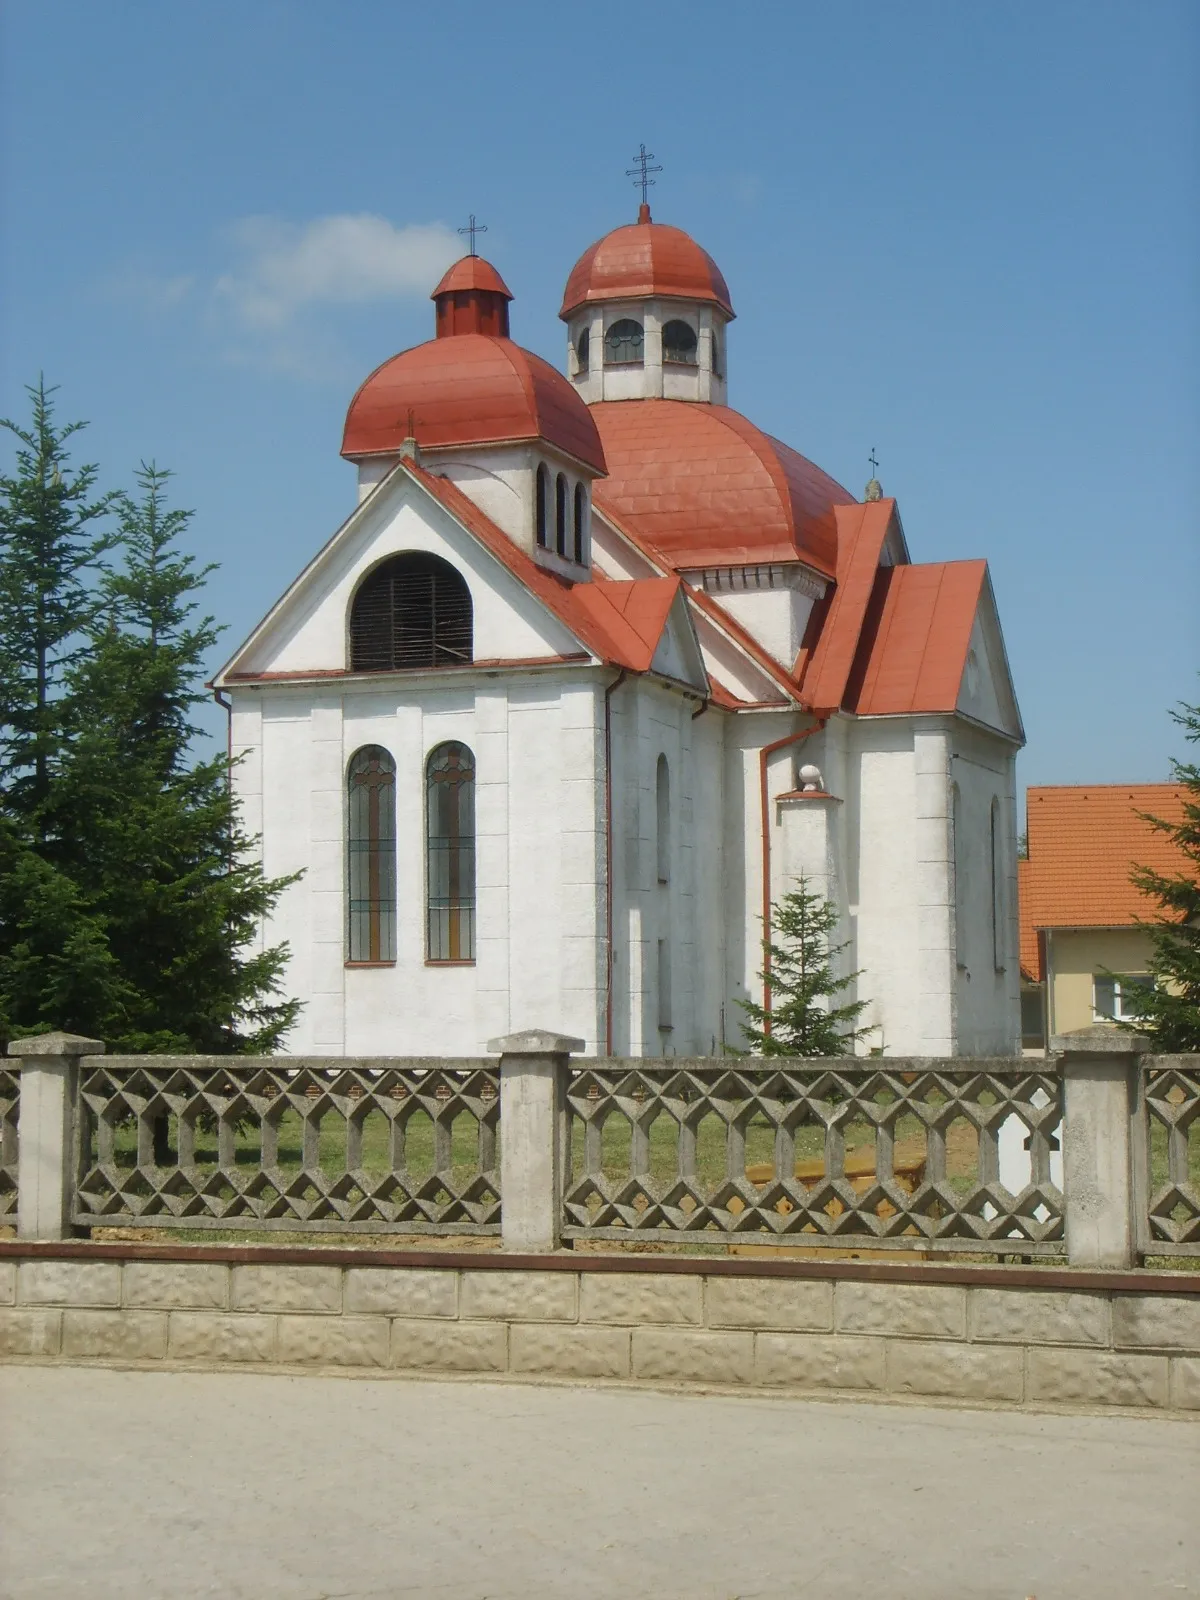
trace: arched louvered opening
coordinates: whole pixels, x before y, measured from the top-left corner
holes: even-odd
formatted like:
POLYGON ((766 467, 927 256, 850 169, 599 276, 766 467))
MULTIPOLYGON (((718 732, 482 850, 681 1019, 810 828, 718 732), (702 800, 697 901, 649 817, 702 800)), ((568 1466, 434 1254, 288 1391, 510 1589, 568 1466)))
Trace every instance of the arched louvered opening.
POLYGON ((683 321, 676 319, 666 323, 662 331, 663 361, 671 363, 696 365, 697 359, 697 335, 690 325, 683 321))
POLYGON ((546 548, 548 543, 548 523, 549 475, 544 464, 538 466, 536 477, 536 539, 539 547, 546 548))
POLYGON ((390 558, 374 569, 360 585, 353 602, 350 621, 351 666, 354 671, 383 671, 464 664, 472 661, 472 602, 467 583, 453 567, 435 555, 413 552, 390 558))
POLYGON ((568 556, 568 512, 569 492, 565 474, 559 473, 556 479, 556 548, 559 555, 564 557, 568 556))
POLYGON ((475 841, 474 758, 467 745, 451 741, 435 748, 427 760, 427 956, 433 962, 475 960, 475 841))
POLYGON ((585 563, 585 529, 587 502, 586 492, 583 483, 576 484, 574 496, 574 560, 581 565, 585 563))
POLYGON ((348 909, 348 952, 350 961, 372 963, 395 961, 396 955, 396 886, 395 763, 389 752, 371 744, 354 753, 348 768, 348 862, 347 885, 348 909))
POLYGON ((631 318, 622 318, 612 324, 606 331, 604 345, 604 356, 606 364, 643 364, 644 339, 642 325, 631 318))

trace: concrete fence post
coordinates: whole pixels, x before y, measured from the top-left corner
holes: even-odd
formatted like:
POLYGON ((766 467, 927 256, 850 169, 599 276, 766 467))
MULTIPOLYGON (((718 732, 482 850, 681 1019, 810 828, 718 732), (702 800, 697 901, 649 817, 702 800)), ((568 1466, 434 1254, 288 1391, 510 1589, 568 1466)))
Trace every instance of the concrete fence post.
POLYGON ((1097 1026, 1050 1039, 1050 1053, 1060 1057, 1064 1083, 1063 1132, 1063 1176, 1069 1265, 1084 1267, 1126 1267, 1133 1266, 1137 1235, 1133 1116, 1138 1101, 1136 1077, 1140 1055, 1149 1049, 1149 1042, 1141 1036, 1109 1027, 1097 1026))
POLYGON ((561 1242, 562 1210, 563 1136, 569 1056, 586 1048, 583 1040, 534 1029, 489 1041, 487 1050, 500 1053, 501 1232, 503 1249, 535 1253, 553 1252, 561 1242))
POLYGON ((105 1046, 99 1040, 58 1032, 9 1041, 8 1055, 22 1059, 18 1108, 18 1237, 54 1241, 69 1236, 73 1185, 72 1158, 72 1120, 80 1056, 104 1054, 105 1046))

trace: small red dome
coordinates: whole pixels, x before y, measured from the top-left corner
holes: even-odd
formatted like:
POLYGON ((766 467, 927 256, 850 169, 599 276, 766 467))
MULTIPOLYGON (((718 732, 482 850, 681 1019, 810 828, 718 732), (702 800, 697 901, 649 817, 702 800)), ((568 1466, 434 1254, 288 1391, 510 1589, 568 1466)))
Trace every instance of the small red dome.
POLYGON ((707 301, 719 306, 730 319, 734 316, 727 284, 715 262, 686 232, 675 227, 652 222, 646 209, 643 220, 615 229, 596 242, 577 260, 568 280, 559 317, 565 319, 584 303, 646 297, 676 298, 707 301))
POLYGON ((381 454, 395 454, 411 431, 420 446, 427 448, 541 439, 602 474, 605 470, 604 453, 592 414, 568 380, 547 362, 508 339, 480 332, 436 339, 396 355, 376 369, 359 388, 348 410, 341 454, 352 459, 381 454))
POLYGON ((761 431, 740 413, 723 406, 657 399, 600 403, 591 407, 603 444, 609 475, 595 486, 595 505, 659 552, 677 569, 801 560, 830 577, 836 574, 837 532, 834 505, 854 503, 854 497, 798 452, 761 431))
POLYGON ((442 294, 478 290, 501 295, 511 302, 513 296, 496 268, 482 257, 475 255, 467 255, 456 262, 449 268, 430 296, 435 302, 442 294))

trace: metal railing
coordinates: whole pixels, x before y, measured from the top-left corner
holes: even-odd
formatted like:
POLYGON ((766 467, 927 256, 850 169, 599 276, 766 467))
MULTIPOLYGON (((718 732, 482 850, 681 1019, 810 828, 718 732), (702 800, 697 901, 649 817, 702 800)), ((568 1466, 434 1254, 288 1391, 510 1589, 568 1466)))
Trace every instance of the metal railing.
POLYGON ((868 1243, 876 1247, 1060 1256, 1065 1253, 1063 1194, 1050 1175, 1062 1112, 1062 1080, 1055 1068, 1007 1058, 998 1060, 782 1060, 775 1062, 605 1060, 573 1063, 566 1097, 570 1131, 564 1188, 564 1233, 568 1238, 660 1239, 701 1244, 729 1238, 823 1246, 868 1243), (1002 1182, 1001 1138, 1028 1152, 1020 1185, 1012 1190, 1002 1182))
POLYGON ((399 1233, 500 1231, 500 1191, 498 1165, 499 1075, 495 1061, 297 1058, 247 1059, 144 1057, 83 1057, 76 1092, 73 1225, 125 1225, 185 1228, 399 1233))

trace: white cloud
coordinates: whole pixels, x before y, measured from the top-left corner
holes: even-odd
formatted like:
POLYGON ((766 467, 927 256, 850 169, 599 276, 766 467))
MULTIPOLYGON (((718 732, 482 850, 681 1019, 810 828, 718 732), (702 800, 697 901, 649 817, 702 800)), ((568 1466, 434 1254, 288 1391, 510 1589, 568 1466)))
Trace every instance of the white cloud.
POLYGON ((213 286, 214 303, 229 309, 245 329, 281 330, 306 309, 320 305, 349 305, 429 294, 445 268, 463 252, 462 240, 442 223, 395 226, 384 217, 363 213, 330 215, 300 225, 267 216, 243 219, 229 231, 239 261, 231 270, 220 275, 213 286))

